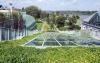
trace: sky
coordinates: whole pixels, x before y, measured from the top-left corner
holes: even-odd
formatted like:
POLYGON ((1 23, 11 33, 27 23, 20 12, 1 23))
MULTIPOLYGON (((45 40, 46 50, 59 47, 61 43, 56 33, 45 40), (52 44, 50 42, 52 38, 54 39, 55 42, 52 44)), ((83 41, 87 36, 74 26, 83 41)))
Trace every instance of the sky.
POLYGON ((50 10, 54 11, 59 10, 79 10, 83 11, 90 10, 98 10, 99 12, 100 8, 100 0, 0 0, 0 4, 4 5, 5 6, 9 6, 9 2, 12 2, 14 7, 17 8, 27 7, 33 5, 34 5, 42 9, 43 10, 50 10))

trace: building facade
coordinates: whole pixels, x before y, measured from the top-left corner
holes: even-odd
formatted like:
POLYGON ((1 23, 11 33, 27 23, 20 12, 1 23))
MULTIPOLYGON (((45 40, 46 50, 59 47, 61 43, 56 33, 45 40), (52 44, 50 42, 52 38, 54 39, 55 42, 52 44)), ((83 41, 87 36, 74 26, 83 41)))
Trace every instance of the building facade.
POLYGON ((35 20, 35 18, 31 16, 26 14, 26 12, 22 12, 16 9, 12 9, 12 14, 10 10, 10 9, 5 8, 4 10, 4 8, 0 8, 0 41, 9 40, 14 40, 23 38, 25 36, 32 35, 34 30, 35 20))
POLYGON ((82 30, 84 30, 88 33, 89 31, 89 35, 95 37, 100 38, 100 12, 97 12, 95 13, 88 18, 83 20, 82 25, 82 30))

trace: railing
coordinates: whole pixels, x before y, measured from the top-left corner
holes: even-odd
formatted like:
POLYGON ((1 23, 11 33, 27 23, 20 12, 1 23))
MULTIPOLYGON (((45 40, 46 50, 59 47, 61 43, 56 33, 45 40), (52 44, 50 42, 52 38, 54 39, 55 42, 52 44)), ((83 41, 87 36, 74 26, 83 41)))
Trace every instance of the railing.
POLYGON ((9 40, 14 40, 19 39, 23 37, 28 35, 28 30, 26 29, 20 30, 8 28, 2 27, 0 27, 0 41, 9 40))
POLYGON ((11 21, 7 20, 9 21, 4 21, 0 22, 0 41, 9 40, 14 40, 19 39, 23 37, 28 35, 28 31, 25 27, 22 29, 18 29, 20 28, 16 29, 12 28, 13 24, 12 26, 11 21))
POLYGON ((100 27, 95 25, 89 24, 84 22, 84 23, 81 24, 85 25, 90 26, 94 28, 100 29, 100 27))

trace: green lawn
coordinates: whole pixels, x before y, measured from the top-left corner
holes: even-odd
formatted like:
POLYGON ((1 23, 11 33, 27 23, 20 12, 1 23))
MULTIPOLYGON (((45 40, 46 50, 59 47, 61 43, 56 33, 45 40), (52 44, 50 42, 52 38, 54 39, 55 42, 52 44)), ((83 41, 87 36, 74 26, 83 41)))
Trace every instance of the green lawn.
POLYGON ((38 49, 37 49, 30 47, 25 47, 19 46, 27 42, 38 35, 38 34, 35 35, 26 37, 22 39, 18 40, 11 41, 7 41, 3 43, 0 43, 0 63, 100 63, 100 48, 94 47, 70 47, 54 48, 38 49))

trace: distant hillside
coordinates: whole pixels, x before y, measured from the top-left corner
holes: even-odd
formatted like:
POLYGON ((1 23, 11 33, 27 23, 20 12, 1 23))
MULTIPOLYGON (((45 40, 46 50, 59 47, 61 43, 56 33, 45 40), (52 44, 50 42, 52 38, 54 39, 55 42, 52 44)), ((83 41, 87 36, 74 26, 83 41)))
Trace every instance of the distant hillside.
POLYGON ((90 15, 98 11, 45 11, 49 13, 53 13, 66 14, 75 14, 80 15, 78 14, 85 15, 90 15))

